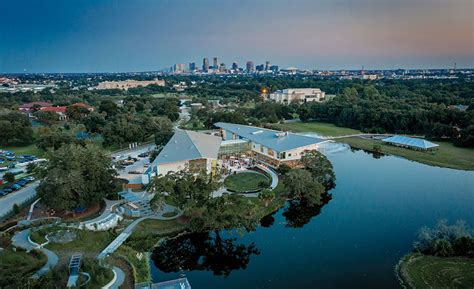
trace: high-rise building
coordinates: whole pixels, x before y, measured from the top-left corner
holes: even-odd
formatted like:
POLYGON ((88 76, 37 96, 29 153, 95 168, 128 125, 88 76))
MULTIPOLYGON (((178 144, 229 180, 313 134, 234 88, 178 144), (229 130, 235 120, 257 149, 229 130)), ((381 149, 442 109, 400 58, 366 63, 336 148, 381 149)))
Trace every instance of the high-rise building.
POLYGON ((213 69, 216 70, 219 68, 218 61, 217 57, 214 57, 213 60, 213 69))
POLYGON ((225 72, 226 71, 226 67, 225 63, 221 63, 219 66, 219 71, 221 72, 225 72))
POLYGON ((233 62, 232 66, 232 70, 238 70, 238 63, 237 62, 233 62))
POLYGON ((258 72, 264 71, 265 66, 262 64, 261 65, 257 65, 256 67, 256 71, 260 71, 258 72))
POLYGON ((270 70, 270 62, 268 61, 265 62, 265 66, 264 70, 266 71, 270 70))
POLYGON ((247 61, 246 66, 246 70, 247 72, 251 72, 255 71, 254 62, 252 61, 247 61))
POLYGON ((181 73, 185 72, 185 64, 175 64, 174 67, 174 73, 181 73))
POLYGON ((272 65, 271 64, 270 69, 272 72, 277 73, 279 70, 279 66, 277 65, 272 65))
POLYGON ((203 60, 203 64, 202 69, 204 72, 208 72, 209 70, 209 62, 208 58, 204 58, 203 60))
POLYGON ((189 64, 189 70, 191 71, 195 71, 196 69, 196 63, 194 62, 190 63, 189 64))

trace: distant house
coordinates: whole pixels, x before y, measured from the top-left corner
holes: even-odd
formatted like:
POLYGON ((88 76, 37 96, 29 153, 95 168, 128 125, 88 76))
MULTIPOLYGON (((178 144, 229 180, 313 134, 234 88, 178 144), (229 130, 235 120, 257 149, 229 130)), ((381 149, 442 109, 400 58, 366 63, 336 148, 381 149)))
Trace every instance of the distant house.
POLYGON ((84 103, 76 103, 69 106, 79 106, 85 108, 91 112, 94 111, 94 107, 91 106, 84 103))
POLYGON ((137 80, 113 81, 110 81, 100 82, 96 88, 100 90, 105 89, 115 89, 128 90, 129 88, 144 87, 153 84, 160 86, 165 86, 165 81, 163 80, 155 79, 153 80, 145 80, 141 81, 137 80))
POLYGON ((74 104, 67 106, 54 106, 46 107, 39 109, 42 111, 50 111, 55 112, 58 114, 58 118, 60 121, 64 121, 67 120, 67 116, 66 112, 68 107, 77 106, 82 107, 86 109, 91 112, 94 111, 94 107, 91 106, 83 103, 74 103, 74 104))
POLYGON ((32 118, 34 117, 33 113, 35 112, 35 109, 40 110, 47 107, 51 107, 52 105, 52 103, 48 102, 32 102, 28 103, 25 103, 19 106, 19 111, 24 113, 28 115, 28 116, 32 118))
POLYGON ((46 107, 41 109, 41 111, 49 111, 54 112, 58 114, 58 119, 62 121, 67 119, 66 112, 67 107, 65 106, 52 106, 50 107, 46 107))
POLYGON ((388 138, 383 139, 382 141, 390 144, 395 146, 412 149, 416 150, 420 150, 424 151, 431 150, 439 146, 440 145, 422 139, 403 136, 396 135, 388 138))
POLYGON ((319 102, 325 100, 325 92, 321 91, 321 89, 317 88, 299 88, 295 89, 288 89, 278 90, 272 93, 270 93, 268 99, 275 102, 282 104, 289 104, 294 102, 298 103, 315 102, 319 102))

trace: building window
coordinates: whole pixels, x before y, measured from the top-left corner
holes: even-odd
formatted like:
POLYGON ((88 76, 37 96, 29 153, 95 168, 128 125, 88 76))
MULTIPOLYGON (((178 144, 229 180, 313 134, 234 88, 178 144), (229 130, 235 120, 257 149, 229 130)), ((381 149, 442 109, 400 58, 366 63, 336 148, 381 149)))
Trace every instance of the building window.
POLYGON ((270 156, 274 156, 274 154, 273 150, 269 149, 268 150, 268 155, 270 156))
POLYGON ((264 148, 261 144, 260 146, 260 152, 263 153, 264 152, 264 148))

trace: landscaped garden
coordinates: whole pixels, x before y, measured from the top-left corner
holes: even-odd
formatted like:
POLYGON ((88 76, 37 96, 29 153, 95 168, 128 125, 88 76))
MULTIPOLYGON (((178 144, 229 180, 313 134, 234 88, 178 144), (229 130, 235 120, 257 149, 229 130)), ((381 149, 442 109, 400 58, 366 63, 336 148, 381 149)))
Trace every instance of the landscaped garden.
POLYGON ((269 178, 264 175, 260 173, 255 172, 242 172, 234 174, 229 176, 224 180, 224 184, 226 188, 230 191, 237 192, 250 192, 258 190, 267 187, 269 183, 269 178))

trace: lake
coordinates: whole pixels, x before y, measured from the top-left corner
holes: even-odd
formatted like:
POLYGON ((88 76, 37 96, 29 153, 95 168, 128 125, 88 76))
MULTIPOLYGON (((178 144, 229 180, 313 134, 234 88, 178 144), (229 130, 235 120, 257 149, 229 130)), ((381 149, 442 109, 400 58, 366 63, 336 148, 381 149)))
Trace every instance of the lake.
MULTIPOLYGON (((337 179, 337 187, 331 191, 332 198, 321 210, 319 214, 309 219, 310 215, 318 213, 295 210, 288 214, 288 206, 280 210, 271 217, 266 220, 267 225, 249 233, 228 231, 184 237, 175 242, 181 246, 168 248, 174 255, 161 264, 165 267, 176 260, 191 264, 183 270, 194 289, 221 288, 235 289, 250 288, 294 289, 303 288, 400 288, 394 274, 394 267, 400 258, 410 250, 418 229, 423 226, 432 226, 440 219, 445 218, 451 223, 462 218, 474 227, 474 172, 470 172, 429 166, 393 156, 383 156, 378 159, 363 151, 352 151, 341 144, 329 144, 324 152, 333 164, 337 179), (200 267, 192 266, 197 262, 205 265, 200 267), (186 248, 183 253, 178 248, 186 248)), ((180 273, 165 273, 157 268, 152 260, 152 274, 155 282, 176 278, 180 273)))

